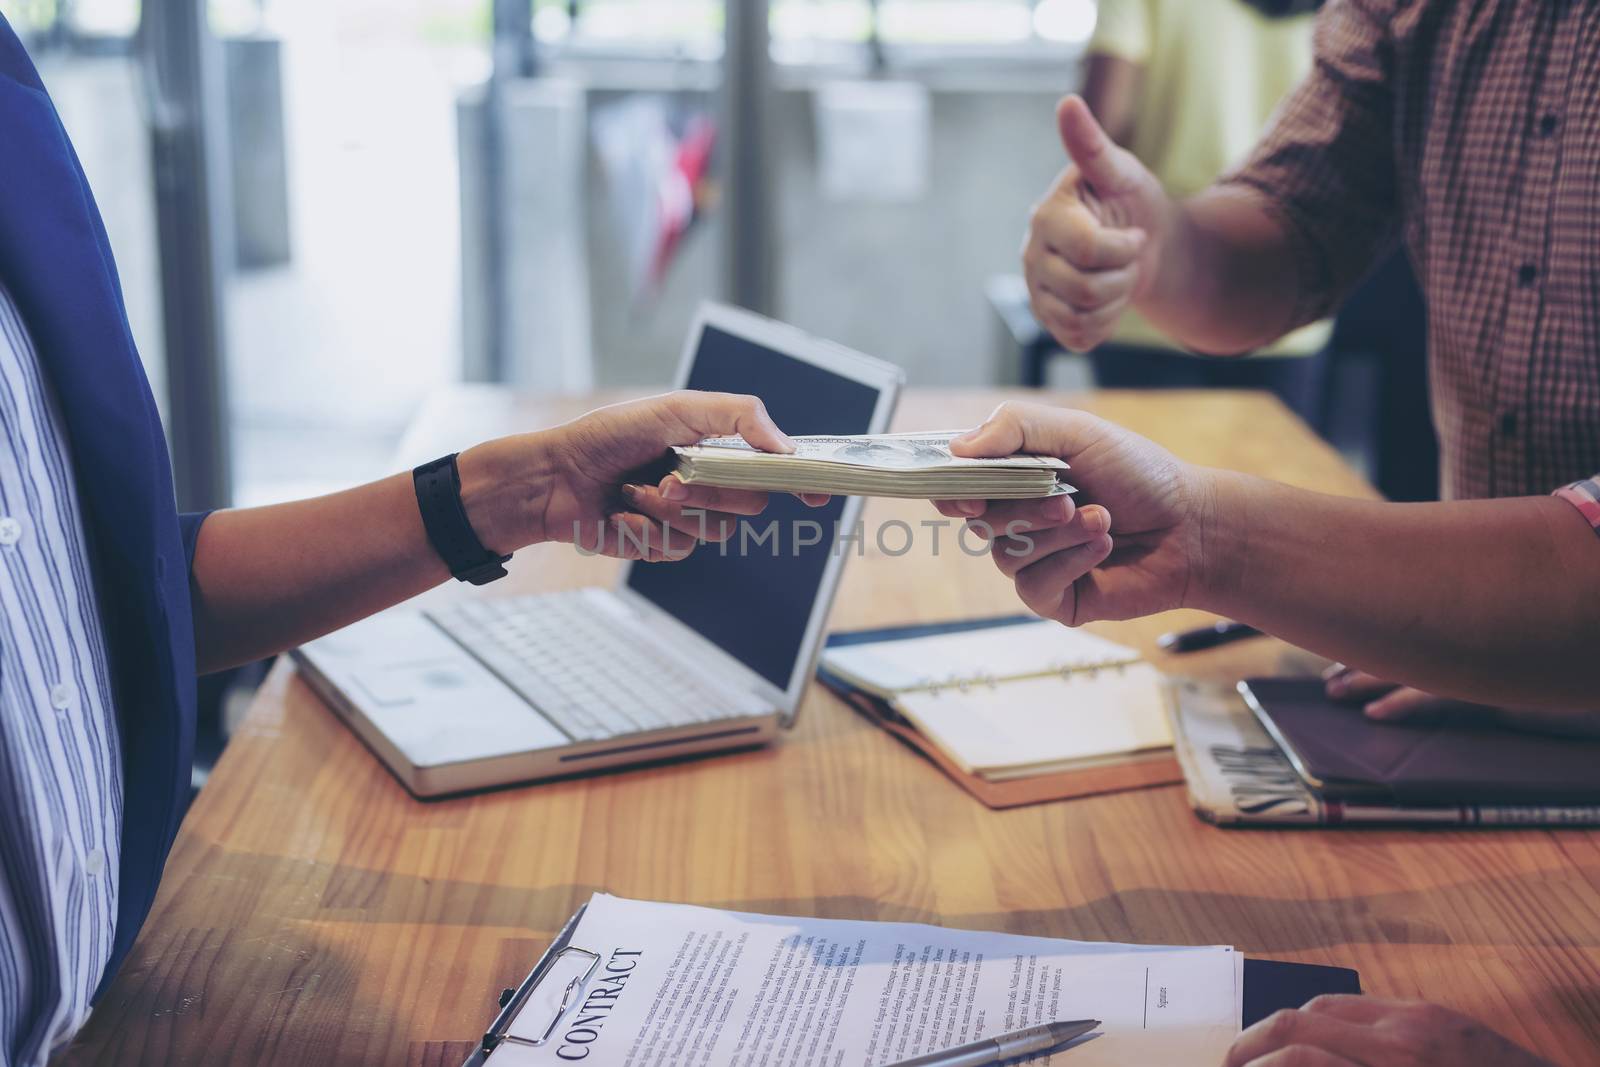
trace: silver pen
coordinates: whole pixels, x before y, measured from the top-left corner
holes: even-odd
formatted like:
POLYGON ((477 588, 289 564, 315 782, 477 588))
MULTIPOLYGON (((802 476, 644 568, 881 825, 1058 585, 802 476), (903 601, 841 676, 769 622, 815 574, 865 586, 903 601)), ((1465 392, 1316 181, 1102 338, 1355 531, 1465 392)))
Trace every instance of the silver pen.
POLYGON ((1102 1024, 1097 1020, 1080 1020, 1067 1022, 1053 1022, 976 1041, 963 1045, 901 1061, 889 1067, 983 1067, 1019 1057, 1047 1051, 1090 1032, 1102 1024))

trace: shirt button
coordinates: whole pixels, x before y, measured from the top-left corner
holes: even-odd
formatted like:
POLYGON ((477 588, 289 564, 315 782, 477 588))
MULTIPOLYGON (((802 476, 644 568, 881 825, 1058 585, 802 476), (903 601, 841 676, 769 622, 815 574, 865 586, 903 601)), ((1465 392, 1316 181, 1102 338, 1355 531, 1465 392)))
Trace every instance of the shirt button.
POLYGON ((1519 421, 1517 411, 1504 411, 1499 418, 1499 429, 1502 436, 1513 437, 1518 433, 1519 421))
POLYGON ((1556 130, 1559 124, 1559 120, 1557 115, 1553 113, 1547 113, 1540 118, 1539 125, 1539 131, 1542 136, 1551 136, 1556 130))
POLYGON ((52 707, 59 711, 65 711, 71 707, 76 697, 75 687, 69 683, 57 683, 50 691, 49 697, 52 707))
POLYGON ((10 516, 0 517, 0 546, 11 546, 17 543, 22 535, 22 525, 20 521, 10 516))
POLYGON ((1532 285, 1538 276, 1538 268, 1533 263, 1525 263, 1518 268, 1517 276, 1520 284, 1525 287, 1532 285))
POLYGON ((104 872, 106 864, 106 858, 103 850, 97 848, 92 850, 85 856, 84 870, 90 878, 97 878, 104 872))

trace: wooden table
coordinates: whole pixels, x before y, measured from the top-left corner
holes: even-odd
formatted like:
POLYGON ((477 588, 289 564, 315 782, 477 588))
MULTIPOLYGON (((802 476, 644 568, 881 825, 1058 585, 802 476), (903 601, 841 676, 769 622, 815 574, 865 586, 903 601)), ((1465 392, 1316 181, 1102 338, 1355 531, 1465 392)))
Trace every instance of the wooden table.
MULTIPOLYGON (((1369 992, 1436 1000, 1470 1013, 1564 1064, 1600 1062, 1600 833, 1580 832, 1227 831, 1197 821, 1178 786, 992 813, 831 696, 813 686, 793 735, 764 750, 437 802, 414 801, 283 661, 279 662, 186 820, 150 919, 128 962, 67 1059, 76 1063, 460 1064, 492 1015, 497 991, 520 980, 555 929, 593 891, 762 912, 914 921, 1076 938, 1171 943, 1232 943, 1254 955, 1357 967, 1369 992)), ((1148 434, 1184 456, 1341 494, 1371 491, 1284 409, 1262 394, 1110 394, 1048 398, 1089 408, 1148 434)), ((841 629, 1012 612, 1018 602, 989 563, 946 550, 934 561, 924 546, 907 556, 850 559, 831 625, 841 629)), ((469 388, 438 397, 407 440, 408 459, 428 457, 502 431, 538 427, 577 413, 597 399, 534 402, 469 388)), ((607 581, 612 564, 545 545, 519 554, 498 593, 607 581)), ((1003 396, 995 392, 911 392, 897 421, 906 429, 974 423, 1003 396)), ((1185 673, 1221 676, 1270 667, 1284 649, 1260 640, 1181 660, 1185 673)), ((1203 617, 1180 613, 1097 630, 1152 651, 1155 635, 1203 617)), ((925 504, 873 500, 867 520, 935 518, 925 504)), ((429 595, 471 595, 459 586, 429 595)))

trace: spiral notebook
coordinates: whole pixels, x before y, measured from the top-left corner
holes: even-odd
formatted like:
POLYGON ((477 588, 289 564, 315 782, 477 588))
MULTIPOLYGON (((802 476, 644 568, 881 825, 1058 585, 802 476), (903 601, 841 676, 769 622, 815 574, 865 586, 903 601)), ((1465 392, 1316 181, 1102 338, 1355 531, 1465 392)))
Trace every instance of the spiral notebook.
POLYGON ((834 636, 821 657, 823 680, 836 688, 847 687, 886 703, 962 773, 997 783, 1150 759, 1171 760, 1172 737, 1165 710, 1161 675, 1134 650, 1086 632, 1031 618, 1007 618, 946 626, 834 636))

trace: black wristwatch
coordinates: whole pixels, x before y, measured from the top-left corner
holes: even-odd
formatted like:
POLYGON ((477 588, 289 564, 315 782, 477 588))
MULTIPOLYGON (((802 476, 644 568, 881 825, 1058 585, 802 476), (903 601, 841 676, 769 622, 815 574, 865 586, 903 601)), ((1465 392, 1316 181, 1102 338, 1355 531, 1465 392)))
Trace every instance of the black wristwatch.
POLYGON ((416 467, 412 473, 420 513, 429 541, 457 580, 482 586, 507 575, 504 564, 511 559, 510 555, 498 555, 485 548, 470 525, 461 496, 461 485, 456 453, 416 467))

